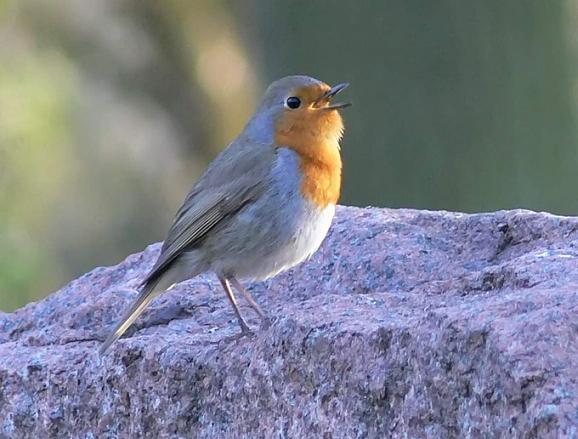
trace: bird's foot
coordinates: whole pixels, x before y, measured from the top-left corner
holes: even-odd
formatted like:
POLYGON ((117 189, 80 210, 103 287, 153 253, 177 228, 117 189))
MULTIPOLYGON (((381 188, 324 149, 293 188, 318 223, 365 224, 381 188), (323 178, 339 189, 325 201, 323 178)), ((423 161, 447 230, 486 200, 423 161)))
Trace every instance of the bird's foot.
POLYGON ((271 319, 269 317, 265 316, 261 318, 261 322, 260 327, 261 330, 265 330, 271 327, 272 323, 271 319))
POLYGON ((243 326, 245 327, 242 327, 241 332, 230 336, 228 336, 222 339, 222 342, 227 343, 236 342, 246 337, 247 338, 251 338, 255 337, 255 333, 247 326, 243 326))
MULTIPOLYGON (((248 338, 250 339, 255 338, 256 334, 249 326, 244 319, 239 319, 239 326, 241 331, 235 335, 227 336, 220 341, 226 343, 234 342, 238 341, 244 338, 248 338)), ((268 317, 264 315, 261 318, 261 322, 259 328, 261 330, 266 330, 272 326, 272 320, 268 317)))

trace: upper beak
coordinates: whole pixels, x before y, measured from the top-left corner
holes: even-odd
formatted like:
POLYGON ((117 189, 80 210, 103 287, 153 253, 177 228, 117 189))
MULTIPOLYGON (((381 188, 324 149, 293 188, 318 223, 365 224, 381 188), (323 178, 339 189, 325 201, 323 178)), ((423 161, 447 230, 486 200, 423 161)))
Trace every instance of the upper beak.
POLYGON ((330 103, 331 99, 349 86, 349 83, 342 83, 334 86, 315 101, 314 106, 321 109, 338 109, 347 107, 352 104, 348 102, 340 103, 330 103), (324 102, 328 102, 328 106, 321 106, 324 102))

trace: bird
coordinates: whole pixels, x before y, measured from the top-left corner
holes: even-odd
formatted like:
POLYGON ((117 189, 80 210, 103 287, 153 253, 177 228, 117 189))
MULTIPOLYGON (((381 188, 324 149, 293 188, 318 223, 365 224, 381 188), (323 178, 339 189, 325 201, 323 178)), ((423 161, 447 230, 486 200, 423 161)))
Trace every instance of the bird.
POLYGON ((101 356, 132 325, 153 298, 178 283, 206 272, 215 273, 231 304, 243 336, 253 333, 240 311, 233 288, 241 294, 265 324, 269 321, 268 316, 239 280, 256 281, 268 279, 306 260, 317 251, 329 230, 340 194, 342 167, 340 144, 345 127, 339 110, 352 105, 348 102, 334 102, 334 97, 348 87, 349 83, 341 83, 332 87, 317 79, 302 74, 280 78, 268 87, 260 104, 241 132, 209 165, 190 191, 175 216, 155 264, 140 285, 140 293, 100 348, 101 356))

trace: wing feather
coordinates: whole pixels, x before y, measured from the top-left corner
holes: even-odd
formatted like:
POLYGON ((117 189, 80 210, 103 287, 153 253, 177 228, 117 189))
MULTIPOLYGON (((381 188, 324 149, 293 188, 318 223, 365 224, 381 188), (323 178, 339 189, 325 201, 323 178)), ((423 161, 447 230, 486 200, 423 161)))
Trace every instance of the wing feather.
POLYGON ((276 152, 270 147, 266 150, 256 147, 248 153, 249 157, 245 157, 245 166, 240 167, 235 165, 236 160, 231 159, 231 153, 236 151, 234 144, 220 155, 190 192, 179 210, 163 244, 161 253, 154 267, 143 282, 143 285, 155 280, 169 267, 172 262, 188 249, 200 243, 205 236, 217 225, 225 221, 248 204, 258 198, 266 187, 272 161, 268 159, 276 152), (253 150, 260 155, 257 158, 250 157, 253 150), (214 165, 220 162, 220 166, 214 165))

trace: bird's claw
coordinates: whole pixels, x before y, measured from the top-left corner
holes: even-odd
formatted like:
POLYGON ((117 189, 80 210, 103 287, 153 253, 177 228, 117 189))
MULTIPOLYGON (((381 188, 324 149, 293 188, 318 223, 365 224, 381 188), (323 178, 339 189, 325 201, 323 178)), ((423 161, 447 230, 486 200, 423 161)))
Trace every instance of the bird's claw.
POLYGON ((229 343, 238 341, 246 337, 251 338, 255 337, 255 333, 247 326, 243 327, 242 326, 241 332, 224 338, 223 337, 222 342, 229 343))
POLYGON ((263 317, 261 320, 260 328, 261 330, 265 330, 271 327, 272 323, 271 319, 268 317, 263 317))

